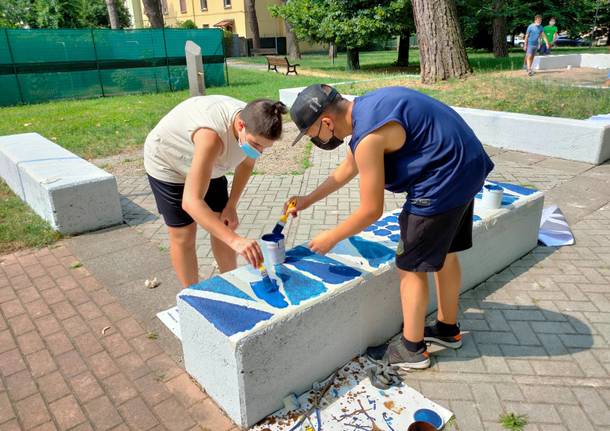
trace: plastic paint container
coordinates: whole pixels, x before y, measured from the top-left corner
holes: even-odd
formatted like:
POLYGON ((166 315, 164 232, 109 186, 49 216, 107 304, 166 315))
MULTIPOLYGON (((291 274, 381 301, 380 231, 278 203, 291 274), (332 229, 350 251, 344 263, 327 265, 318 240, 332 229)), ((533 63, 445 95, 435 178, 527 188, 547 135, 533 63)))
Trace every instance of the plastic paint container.
POLYGON ((481 206, 487 209, 497 209, 501 208, 503 195, 503 188, 497 185, 489 184, 483 187, 481 206))
POLYGON ((427 422, 420 421, 416 421, 416 422, 411 423, 411 425, 409 426, 407 431, 438 431, 438 429, 429 423, 427 422))
POLYGON ((269 266, 283 263, 285 260, 285 238, 283 234, 274 234, 272 233, 263 235, 261 239, 262 241, 262 249, 265 262, 269 266))
POLYGON ((440 415, 433 410, 424 408, 418 410, 414 413, 413 417, 416 422, 425 422, 432 425, 436 429, 441 429, 443 426, 443 420, 440 415))

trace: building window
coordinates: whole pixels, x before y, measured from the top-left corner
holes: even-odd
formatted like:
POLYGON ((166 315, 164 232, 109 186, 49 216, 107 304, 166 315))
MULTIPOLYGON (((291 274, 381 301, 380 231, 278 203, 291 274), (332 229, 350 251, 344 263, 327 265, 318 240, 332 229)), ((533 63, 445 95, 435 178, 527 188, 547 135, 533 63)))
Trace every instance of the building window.
POLYGON ((231 6, 231 0, 224 0, 224 7, 226 8, 230 8, 231 6))
POLYGON ((200 0, 200 7, 202 11, 206 11, 208 8, 207 4, 207 0, 200 0))
POLYGON ((168 14, 168 9, 167 0, 161 0, 161 4, 162 12, 165 16, 166 15, 168 14))
POLYGON ((186 0, 180 0, 180 10, 182 14, 187 13, 187 9, 186 0))

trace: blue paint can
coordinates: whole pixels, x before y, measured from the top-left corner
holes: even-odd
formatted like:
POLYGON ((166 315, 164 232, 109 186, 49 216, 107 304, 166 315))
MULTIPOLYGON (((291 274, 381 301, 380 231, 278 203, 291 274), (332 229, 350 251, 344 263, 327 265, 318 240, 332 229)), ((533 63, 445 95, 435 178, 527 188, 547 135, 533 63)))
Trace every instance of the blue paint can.
POLYGON ((490 209, 497 209, 501 208, 503 195, 503 187, 493 184, 488 184, 484 186, 483 190, 481 203, 483 208, 490 209))
POLYGON ((283 234, 270 233, 263 235, 261 239, 262 243, 262 249, 265 262, 268 267, 272 266, 272 265, 284 263, 286 257, 285 250, 285 238, 283 234))

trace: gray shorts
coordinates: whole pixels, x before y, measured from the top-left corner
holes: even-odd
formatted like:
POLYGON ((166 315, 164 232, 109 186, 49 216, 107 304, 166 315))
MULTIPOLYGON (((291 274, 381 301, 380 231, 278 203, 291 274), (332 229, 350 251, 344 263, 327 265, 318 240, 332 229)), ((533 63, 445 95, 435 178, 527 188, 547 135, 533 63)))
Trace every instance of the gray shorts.
POLYGON ((538 49, 538 46, 536 45, 528 45, 526 55, 530 56, 534 56, 536 53, 538 49))

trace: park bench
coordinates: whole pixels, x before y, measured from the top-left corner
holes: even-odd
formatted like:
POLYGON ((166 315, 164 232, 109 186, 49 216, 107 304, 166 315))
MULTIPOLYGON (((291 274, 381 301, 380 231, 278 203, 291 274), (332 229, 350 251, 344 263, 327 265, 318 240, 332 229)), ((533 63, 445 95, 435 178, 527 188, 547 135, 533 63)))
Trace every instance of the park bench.
POLYGON ((9 187, 42 218, 49 222, 52 228, 64 234, 75 234, 95 230, 122 223, 123 219, 120 198, 115 177, 35 132, 0 137, 0 174, 9 187))
MULTIPOLYGON (((258 288, 261 279, 259 271, 247 266, 207 279, 180 292, 177 299, 185 367, 189 373, 237 424, 245 429, 283 406, 283 398, 291 393, 300 394, 372 345, 380 344, 399 332, 402 320, 398 279, 394 264, 395 250, 399 241, 398 216, 401 208, 386 214, 360 234, 342 241, 325 256, 316 255, 303 245, 288 250, 286 263, 266 268, 280 288, 274 293, 258 288)), ((470 289, 491 277, 536 247, 544 197, 541 192, 510 184, 501 184, 505 194, 501 208, 494 210, 482 208, 480 196, 475 200, 473 248, 459 254, 463 270, 462 291, 470 289)), ((436 308, 435 295, 431 294, 429 312, 436 308)))
POLYGON ((251 49, 250 53, 254 56, 273 55, 277 55, 278 53, 276 48, 261 48, 257 49, 251 49))
POLYGON ((290 73, 294 73, 298 75, 296 68, 300 64, 290 64, 290 63, 287 57, 266 56, 268 71, 274 70, 275 72, 279 72, 278 67, 286 67, 286 71, 285 75, 288 75, 290 73))

